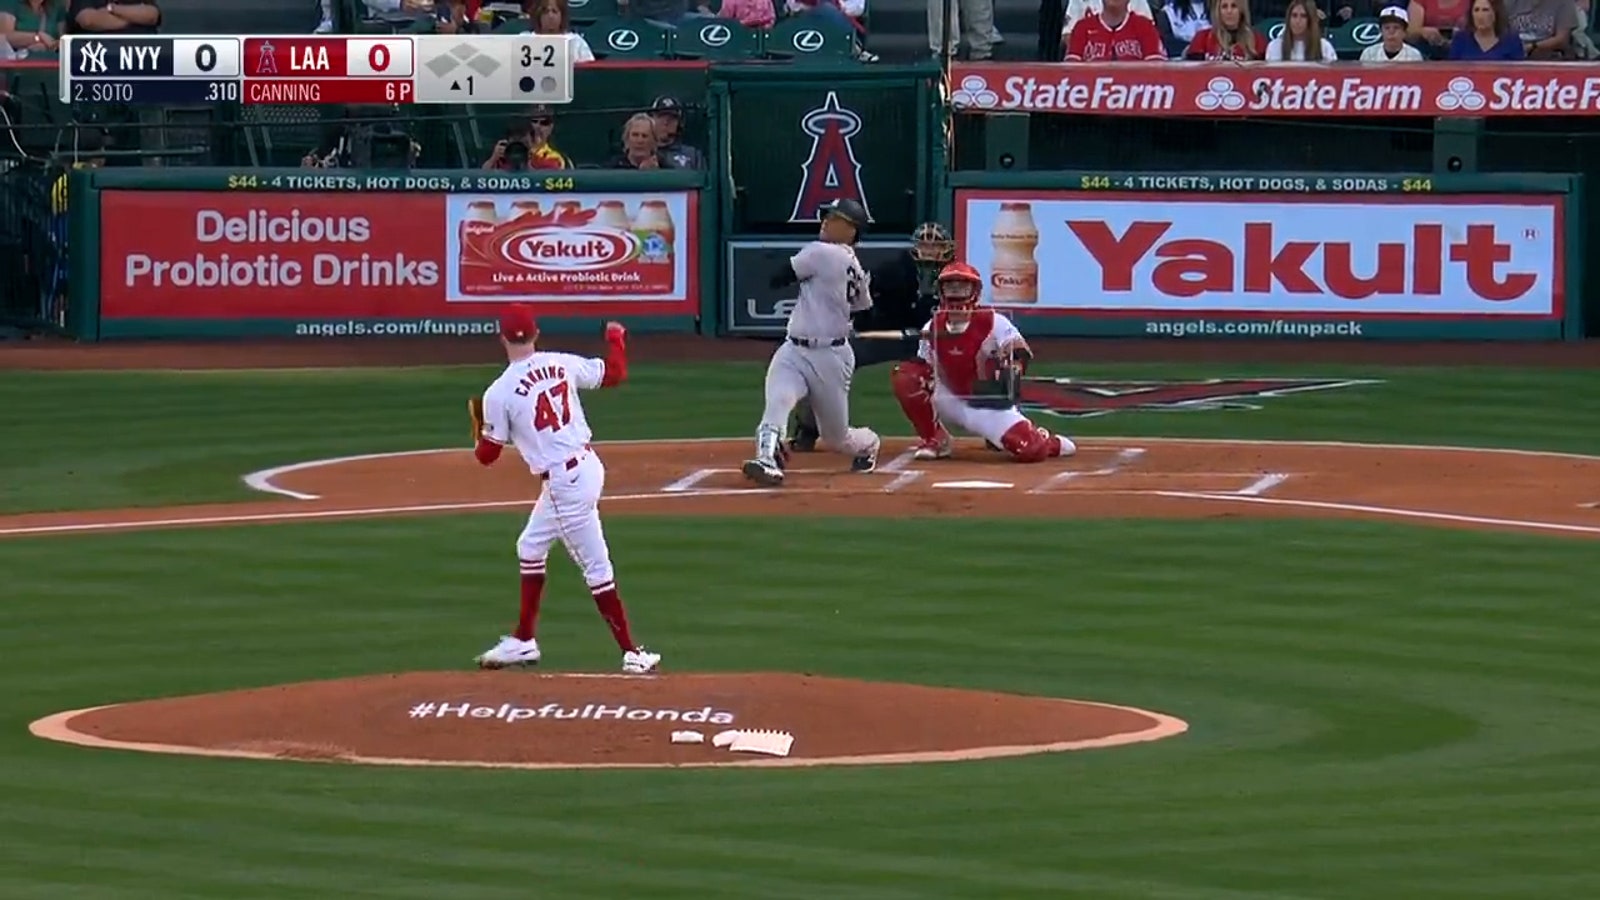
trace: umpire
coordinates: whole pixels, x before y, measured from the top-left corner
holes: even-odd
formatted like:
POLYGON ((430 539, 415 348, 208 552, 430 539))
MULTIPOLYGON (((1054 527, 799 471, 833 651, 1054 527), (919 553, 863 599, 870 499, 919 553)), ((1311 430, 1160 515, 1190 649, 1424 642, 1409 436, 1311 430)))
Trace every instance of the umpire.
MULTIPOLYGON (((911 247, 904 253, 874 268, 870 274, 870 290, 874 305, 853 317, 854 330, 859 333, 849 341, 855 355, 857 370, 865 366, 908 360, 916 356, 922 328, 938 304, 936 289, 937 273, 955 257, 955 244, 947 230, 935 222, 924 222, 913 231, 911 247), (900 331, 901 335, 893 337, 860 337, 859 332, 900 331)), ((819 435, 816 420, 808 399, 803 399, 796 407, 790 429, 792 451, 814 452, 819 435)))

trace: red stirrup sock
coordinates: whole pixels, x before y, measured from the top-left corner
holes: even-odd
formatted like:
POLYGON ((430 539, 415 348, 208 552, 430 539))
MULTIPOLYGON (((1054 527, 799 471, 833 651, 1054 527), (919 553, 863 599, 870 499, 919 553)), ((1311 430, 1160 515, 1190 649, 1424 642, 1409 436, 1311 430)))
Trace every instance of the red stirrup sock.
POLYGON ((597 585, 592 585, 590 589, 598 610, 610 629, 620 649, 625 652, 637 649, 631 636, 624 606, 613 580, 597 585))
POLYGON ((533 561, 521 560, 521 603, 518 625, 514 635, 519 640, 527 641, 535 638, 537 619, 546 579, 546 564, 544 560, 533 561))

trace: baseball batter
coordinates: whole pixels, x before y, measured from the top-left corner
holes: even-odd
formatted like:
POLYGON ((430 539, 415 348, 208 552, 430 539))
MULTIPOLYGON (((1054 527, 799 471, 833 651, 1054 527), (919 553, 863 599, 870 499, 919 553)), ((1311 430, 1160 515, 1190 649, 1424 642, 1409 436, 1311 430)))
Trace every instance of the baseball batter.
POLYGON ((944 422, 983 437, 1018 462, 1039 462, 1049 458, 1074 454, 1075 443, 1032 423, 1016 407, 1013 399, 996 406, 982 402, 980 383, 1003 381, 1009 376, 1019 377, 1033 355, 1025 339, 1009 318, 994 309, 977 309, 983 278, 966 263, 957 262, 945 267, 938 275, 939 308, 924 328, 917 361, 899 364, 890 376, 894 393, 921 442, 914 450, 915 459, 929 460, 952 456, 951 439, 944 422))
POLYGON ((618 323, 608 323, 605 334, 609 349, 604 360, 535 349, 538 327, 529 307, 515 303, 500 318, 500 338, 510 364, 481 397, 468 400, 475 438, 475 457, 484 467, 496 462, 505 444, 512 444, 541 483, 541 492, 515 547, 520 564, 521 608, 516 630, 476 659, 480 667, 490 669, 537 664, 542 656, 535 634, 550 549, 558 540, 581 571, 597 607, 623 654, 622 670, 631 675, 657 672, 661 657, 636 643, 631 635, 623 602, 619 595, 597 505, 604 489, 605 467, 590 445, 592 434, 579 398, 579 390, 616 386, 626 379, 625 329, 618 323))
POLYGON ((849 427, 849 391, 856 361, 848 340, 852 330, 851 314, 871 306, 870 281, 852 247, 867 222, 867 213, 858 201, 844 199, 822 208, 819 240, 802 246, 772 283, 775 288, 799 283, 798 299, 787 324, 786 337, 771 358, 765 381, 765 408, 756 435, 756 456, 742 465, 744 476, 761 485, 774 486, 783 484, 784 429, 792 409, 804 397, 809 397, 821 437, 830 449, 852 457, 851 470, 867 473, 875 469, 881 438, 870 429, 849 427))

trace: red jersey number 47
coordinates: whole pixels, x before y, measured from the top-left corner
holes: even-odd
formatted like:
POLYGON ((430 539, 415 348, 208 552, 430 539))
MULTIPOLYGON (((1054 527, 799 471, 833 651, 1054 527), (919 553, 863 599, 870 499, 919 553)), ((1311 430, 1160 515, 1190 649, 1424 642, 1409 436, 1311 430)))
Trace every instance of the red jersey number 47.
POLYGON ((562 380, 537 396, 534 406, 533 424, 537 431, 558 431, 571 421, 571 409, 569 403, 569 384, 562 380))

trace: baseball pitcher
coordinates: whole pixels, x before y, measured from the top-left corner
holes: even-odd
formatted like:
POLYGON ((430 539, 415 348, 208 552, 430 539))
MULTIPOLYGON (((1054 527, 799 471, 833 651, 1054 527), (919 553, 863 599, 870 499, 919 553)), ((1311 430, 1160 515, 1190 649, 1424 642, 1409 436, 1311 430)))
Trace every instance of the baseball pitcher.
POLYGON ((1034 424, 1016 408, 1017 390, 1032 353, 1024 337, 1008 317, 993 309, 977 309, 983 279, 973 267, 957 261, 944 268, 937 277, 940 306, 924 329, 918 360, 899 364, 890 379, 897 400, 920 440, 913 457, 924 461, 952 456, 951 439, 945 422, 980 436, 1019 462, 1035 462, 1076 453, 1074 442, 1034 424))
POLYGON ((662 657, 636 643, 632 637, 597 506, 604 489, 605 466, 591 446, 592 434, 579 398, 580 390, 613 387, 627 379, 626 332, 620 323, 607 323, 605 334, 609 349, 604 360, 537 349, 538 326, 528 305, 514 303, 500 316, 500 339, 509 364, 481 396, 469 398, 477 462, 488 467, 498 459, 505 444, 512 444, 541 483, 540 495, 515 545, 520 564, 521 612, 516 629, 476 659, 480 667, 491 669, 538 664, 542 654, 534 633, 546 578, 547 556, 558 541, 581 571, 597 608, 621 650, 623 673, 638 675, 656 672, 662 657))
POLYGON ((758 484, 774 487, 783 483, 784 430, 791 411, 802 398, 809 397, 823 442, 832 450, 852 457, 851 469, 862 473, 875 470, 881 439, 872 429, 849 427, 849 390, 856 362, 849 340, 852 314, 871 306, 870 279, 855 256, 853 245, 869 220, 865 209, 855 200, 843 199, 822 208, 819 239, 802 247, 772 282, 775 289, 798 283, 798 298, 787 323, 786 336, 771 358, 765 381, 765 408, 756 434, 756 456, 742 464, 745 477, 758 484))

